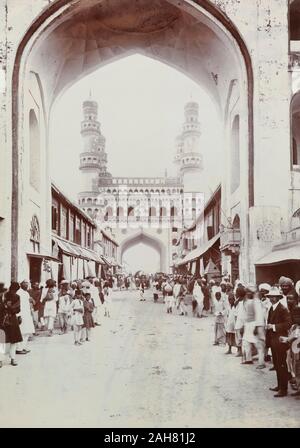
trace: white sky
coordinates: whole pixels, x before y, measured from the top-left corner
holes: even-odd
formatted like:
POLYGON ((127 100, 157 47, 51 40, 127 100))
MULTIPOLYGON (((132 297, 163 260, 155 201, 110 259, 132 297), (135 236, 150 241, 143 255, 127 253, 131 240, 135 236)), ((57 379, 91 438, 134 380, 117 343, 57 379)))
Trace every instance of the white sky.
MULTIPOLYGON (((220 122, 214 105, 204 90, 189 78, 169 66, 140 55, 132 55, 99 69, 73 85, 56 103, 53 110, 50 134, 51 172, 52 178, 61 189, 72 199, 76 201, 80 186, 79 155, 82 150, 82 141, 80 133, 80 127, 82 119, 82 102, 88 98, 91 89, 93 99, 99 103, 99 118, 102 133, 106 138, 106 149, 108 156, 108 169, 114 176, 163 176, 167 167, 168 175, 176 175, 176 169, 173 163, 175 152, 175 137, 181 133, 184 117, 184 105, 191 100, 199 102, 199 114, 202 132, 200 147, 203 156, 204 166, 203 177, 208 188, 214 190, 220 180, 222 136, 220 122)), ((132 263, 140 258, 137 252, 133 250, 134 256, 128 256, 132 263)), ((154 261, 153 255, 148 265, 152 269, 154 261)), ((132 270, 138 270, 141 266, 133 265, 132 270)))
POLYGON ((138 243, 127 250, 124 254, 123 258, 123 262, 127 263, 129 269, 133 274, 139 270, 141 270, 147 273, 154 273, 160 271, 160 264, 159 255, 157 251, 151 247, 143 243, 138 243))

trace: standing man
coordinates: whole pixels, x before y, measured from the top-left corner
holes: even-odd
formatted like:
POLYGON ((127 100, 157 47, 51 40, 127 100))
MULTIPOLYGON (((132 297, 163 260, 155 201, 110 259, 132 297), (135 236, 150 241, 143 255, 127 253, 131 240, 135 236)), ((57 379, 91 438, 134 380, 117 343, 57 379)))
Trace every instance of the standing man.
POLYGON ((194 284, 193 293, 194 300, 195 300, 197 304, 196 306, 195 313, 199 318, 204 317, 202 316, 204 304, 204 296, 202 290, 201 284, 201 280, 199 279, 197 279, 194 284))
POLYGON ((30 285, 33 287, 29 290, 29 293, 31 300, 33 308, 33 318, 35 329, 38 329, 39 323, 39 311, 41 304, 41 290, 38 282, 34 282, 30 285))
POLYGON ((269 389, 278 393, 273 397, 283 397, 287 396, 288 384, 287 353, 288 346, 280 341, 280 337, 287 337, 289 328, 290 328, 292 323, 290 314, 288 310, 281 302, 283 296, 277 287, 271 288, 267 296, 271 299, 272 306, 270 309, 268 317, 267 330, 270 342, 273 361, 277 376, 277 386, 269 389))
POLYGON ((29 336, 33 334, 35 331, 34 325, 31 312, 30 297, 28 291, 29 285, 29 281, 23 280, 21 283, 20 288, 17 292, 20 298, 20 312, 17 316, 21 317, 21 321, 20 328, 23 340, 22 342, 18 343, 16 354, 26 354, 30 352, 27 348, 29 336))
MULTIPOLYGON (((269 311, 272 305, 271 301, 270 300, 267 296, 271 288, 270 284, 265 283, 261 283, 258 288, 259 290, 259 295, 262 305, 263 310, 264 320, 265 323, 264 328, 266 328, 268 317, 269 311)), ((264 360, 267 361, 271 361, 271 357, 268 353, 270 348, 270 343, 269 339, 266 334, 265 341, 265 356, 264 360)))
POLYGON ((242 345, 245 358, 243 364, 253 364, 252 355, 252 345, 255 345, 258 353, 259 362, 258 369, 262 369, 265 368, 264 358, 265 352, 265 337, 264 328, 265 324, 263 310, 261 302, 256 293, 256 285, 248 285, 246 288, 246 299, 244 303, 245 313, 244 332, 242 345))
POLYGON ((293 295, 298 302, 298 296, 295 290, 293 281, 290 278, 282 276, 279 280, 279 285, 282 292, 282 298, 280 301, 281 304, 287 308, 288 308, 288 304, 287 297, 289 295, 293 295))

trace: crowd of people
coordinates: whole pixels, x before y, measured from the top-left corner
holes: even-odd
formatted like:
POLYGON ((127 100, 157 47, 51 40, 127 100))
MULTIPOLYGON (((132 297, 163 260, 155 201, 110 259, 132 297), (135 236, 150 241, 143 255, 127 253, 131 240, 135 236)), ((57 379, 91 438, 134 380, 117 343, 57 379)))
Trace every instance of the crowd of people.
MULTIPOLYGON (((289 384, 293 391, 292 396, 300 396, 300 280, 295 285, 291 279, 282 276, 274 286, 264 283, 257 286, 237 280, 233 286, 227 276, 219 282, 186 275, 165 275, 145 280, 145 278, 131 279, 130 289, 137 290, 140 301, 145 301, 145 290, 152 287, 153 299, 156 304, 161 296, 167 313, 187 316, 190 304, 194 318, 214 317, 214 346, 227 346, 226 354, 230 355, 235 350, 243 365, 252 365, 257 358, 257 369, 266 369, 269 362, 269 370, 276 371, 277 383, 271 390, 276 392, 275 397, 287 397, 289 384)), ((92 328, 101 324, 102 315, 111 317, 112 289, 120 289, 113 275, 104 280, 91 277, 73 282, 63 279, 58 286, 54 280, 49 279, 44 286, 24 280, 20 284, 13 281, 8 289, 0 282, 0 368, 8 355, 12 366, 17 366, 16 356, 29 354, 29 339, 41 331, 51 337, 55 326, 62 335, 73 329, 74 343, 77 347, 90 340, 92 328)), ((127 289, 124 281, 123 289, 127 289)))
POLYGON ((288 396, 288 384, 294 390, 292 396, 300 396, 300 302, 299 298, 300 286, 300 280, 294 285, 292 280, 284 276, 280 277, 277 284, 271 285, 264 283, 258 285, 248 284, 236 279, 235 286, 231 284, 228 277, 224 277, 221 282, 188 276, 167 276, 160 282, 156 280, 153 284, 153 298, 156 303, 161 293, 168 314, 176 312, 183 316, 188 314, 188 304, 191 297, 192 315, 199 318, 206 317, 211 313, 214 317, 214 346, 228 345, 225 354, 232 354, 235 348, 237 357, 241 357, 241 365, 254 365, 254 360, 258 360, 257 369, 267 369, 267 363, 272 362, 269 371, 276 371, 277 385, 269 389, 277 393, 273 396, 277 398, 288 396))
POLYGON ((40 332, 45 332, 49 337, 53 336, 55 324, 62 335, 66 334, 71 328, 74 334, 74 344, 79 347, 84 342, 90 341, 92 328, 101 325, 101 314, 110 318, 113 283, 113 277, 111 276, 104 280, 91 277, 73 282, 63 279, 58 286, 55 280, 50 279, 42 286, 35 282, 30 285, 29 280, 24 280, 20 283, 12 282, 9 288, 5 288, 4 284, 0 282, 0 368, 4 366, 5 358, 9 355, 11 366, 17 366, 16 355, 25 355, 29 353, 29 340, 40 332))

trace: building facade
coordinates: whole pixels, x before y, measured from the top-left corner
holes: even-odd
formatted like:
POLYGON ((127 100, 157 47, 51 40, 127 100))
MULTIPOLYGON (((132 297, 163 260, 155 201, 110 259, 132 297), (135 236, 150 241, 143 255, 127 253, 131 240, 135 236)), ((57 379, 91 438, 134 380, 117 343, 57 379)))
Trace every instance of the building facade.
POLYGON ((201 198, 198 193, 200 185, 199 178, 202 168, 202 160, 200 150, 200 136, 199 109, 198 104, 192 101, 185 105, 183 131, 177 139, 175 162, 178 167, 178 177, 172 177, 141 177, 114 177, 107 169, 108 158, 105 145, 105 138, 101 132, 101 126, 98 120, 98 103, 90 98, 83 105, 83 120, 81 126, 81 133, 83 140, 83 151, 80 155, 81 190, 79 194, 78 203, 82 210, 95 219, 100 229, 105 224, 112 228, 116 239, 120 244, 118 261, 121 265, 123 261, 123 255, 128 248, 139 242, 144 242, 155 248, 160 253, 160 272, 170 272, 174 256, 174 229, 182 229, 184 225, 189 225, 196 216, 201 207, 201 198))
MULTIPOLYGON (((101 268, 105 263, 101 256, 94 251, 94 243, 96 227, 95 222, 76 205, 66 197, 59 188, 52 183, 52 209, 51 213, 52 219, 52 256, 60 261, 53 274, 53 278, 59 282, 63 278, 72 281, 85 278, 89 276, 97 277, 101 275, 101 268)), ((53 271, 53 261, 52 266, 53 271)))
MULTIPOLYGON (((49 129, 55 101, 70 85, 97 68, 136 51, 161 61, 187 74, 207 91, 218 108, 224 129, 222 191, 222 223, 229 243, 233 220, 238 216, 240 229, 240 277, 246 281, 256 282, 258 266, 270 267, 277 263, 295 263, 300 258, 289 250, 298 244, 298 219, 300 204, 299 137, 298 133, 299 111, 300 68, 299 31, 299 0, 261 0, 254 2, 247 0, 184 0, 179 3, 162 0, 133 2, 129 0, 102 1, 99 9, 99 0, 51 0, 29 0, 25 2, 0 0, 0 279, 7 282, 29 276, 28 253, 32 252, 33 246, 44 255, 52 256, 51 207, 51 182, 49 172, 49 129), (275 258, 263 259, 274 252, 278 253, 275 258), (39 224, 39 243, 37 239, 36 218, 39 224), (119 13, 126 10, 126 15, 119 13)), ((236 247, 227 243, 227 253, 236 247)), ((229 254, 222 264, 226 271, 229 254)), ((159 242, 150 238, 153 243, 159 246, 159 242)), ((100 149, 103 142, 96 141, 100 149)), ((140 235, 146 233, 139 228, 140 235)))
MULTIPOLYGON (((178 236, 176 244, 177 250, 177 257, 174 261, 174 268, 175 272, 189 273, 196 276, 205 274, 210 278, 219 280, 224 273, 222 267, 222 257, 220 249, 221 206, 221 188, 220 184, 216 190, 205 204, 204 209, 196 218, 193 224, 188 228, 183 230, 178 236)), ((232 273, 234 277, 237 273, 232 273)))

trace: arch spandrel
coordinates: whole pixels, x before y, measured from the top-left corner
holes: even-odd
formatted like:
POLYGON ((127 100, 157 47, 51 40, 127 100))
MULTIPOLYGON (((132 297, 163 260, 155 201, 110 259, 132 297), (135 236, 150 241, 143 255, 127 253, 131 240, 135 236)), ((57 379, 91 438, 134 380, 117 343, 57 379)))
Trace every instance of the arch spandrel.
POLYGON ((131 0, 121 0, 113 4, 107 0, 101 2, 93 0, 89 1, 80 1, 71 6, 46 29, 37 40, 29 62, 33 70, 37 71, 43 79, 46 87, 49 106, 66 89, 78 80, 102 66, 135 53, 139 53, 164 63, 182 72, 203 86, 214 100, 223 110, 230 81, 237 76, 239 69, 233 43, 223 31, 214 23, 195 8, 187 7, 184 2, 179 6, 166 0, 132 2, 131 0), (195 10, 195 15, 190 13, 195 10))

